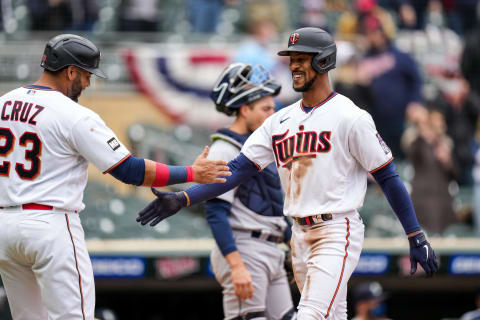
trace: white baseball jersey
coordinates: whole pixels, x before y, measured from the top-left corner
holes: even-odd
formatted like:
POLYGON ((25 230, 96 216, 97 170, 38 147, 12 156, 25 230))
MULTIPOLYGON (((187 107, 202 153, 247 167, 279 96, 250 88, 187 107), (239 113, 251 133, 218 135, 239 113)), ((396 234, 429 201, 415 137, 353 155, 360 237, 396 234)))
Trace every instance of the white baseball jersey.
POLYGON ((308 113, 304 110, 301 100, 272 115, 251 135, 242 148, 242 153, 262 169, 275 160, 285 195, 284 214, 295 217, 303 217, 325 213, 341 213, 352 212, 362 206, 367 186, 367 174, 384 166, 393 160, 391 152, 377 132, 371 116, 365 111, 359 108, 348 98, 338 93, 334 93, 308 113))
POLYGON ((131 154, 96 113, 76 103, 61 93, 50 89, 41 89, 36 86, 26 86, 9 92, 0 98, 0 207, 6 207, 29 203, 37 203, 73 211, 80 211, 84 209, 83 192, 87 182, 88 161, 92 163, 102 172, 106 172, 131 154))

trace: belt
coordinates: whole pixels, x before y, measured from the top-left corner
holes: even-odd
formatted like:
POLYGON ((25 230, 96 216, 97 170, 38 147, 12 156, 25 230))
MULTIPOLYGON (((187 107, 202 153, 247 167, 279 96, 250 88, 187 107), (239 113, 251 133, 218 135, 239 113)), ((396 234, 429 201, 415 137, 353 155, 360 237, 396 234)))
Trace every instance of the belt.
POLYGON ((319 223, 323 221, 328 221, 333 219, 333 214, 329 213, 325 214, 321 214, 309 216, 301 218, 299 217, 294 217, 295 220, 298 224, 303 225, 313 225, 319 223))
POLYGON ((255 238, 259 238, 264 240, 276 243, 282 243, 284 242, 284 238, 280 236, 268 235, 264 234, 263 235, 261 231, 252 231, 251 233, 251 237, 255 238))
POLYGON ((251 312, 244 315, 238 316, 230 320, 248 320, 256 318, 264 318, 265 316, 265 311, 259 311, 257 312, 251 312))
MULTIPOLYGON (((29 203, 25 204, 22 204, 21 207, 22 209, 27 210, 53 210, 53 206, 48 205, 44 205, 35 203, 29 203)), ((3 209, 16 207, 20 207, 20 204, 19 206, 5 207, 0 207, 0 209, 3 209)))

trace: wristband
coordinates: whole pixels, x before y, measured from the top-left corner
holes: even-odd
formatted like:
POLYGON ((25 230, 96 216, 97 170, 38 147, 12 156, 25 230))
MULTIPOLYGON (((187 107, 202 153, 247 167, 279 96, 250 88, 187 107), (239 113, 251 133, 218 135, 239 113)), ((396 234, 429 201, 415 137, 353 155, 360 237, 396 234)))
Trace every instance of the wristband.
POLYGON ((168 184, 169 176, 169 169, 167 165, 160 163, 156 162, 156 171, 155 178, 152 185, 154 187, 158 187, 165 186, 168 184))
POLYGON ((192 166, 186 166, 185 169, 186 167, 187 177, 187 181, 185 182, 193 182, 194 180, 194 171, 192 166))

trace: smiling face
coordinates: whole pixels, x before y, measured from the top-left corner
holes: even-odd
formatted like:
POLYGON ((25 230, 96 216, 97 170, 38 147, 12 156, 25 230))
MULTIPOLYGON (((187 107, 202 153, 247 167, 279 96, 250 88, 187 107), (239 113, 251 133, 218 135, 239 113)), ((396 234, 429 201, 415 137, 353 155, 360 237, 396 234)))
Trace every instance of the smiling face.
POLYGON ((289 68, 292 73, 293 85, 293 89, 298 92, 305 92, 310 89, 317 78, 317 73, 312 67, 312 61, 314 54, 310 53, 294 52, 290 52, 290 59, 289 68))

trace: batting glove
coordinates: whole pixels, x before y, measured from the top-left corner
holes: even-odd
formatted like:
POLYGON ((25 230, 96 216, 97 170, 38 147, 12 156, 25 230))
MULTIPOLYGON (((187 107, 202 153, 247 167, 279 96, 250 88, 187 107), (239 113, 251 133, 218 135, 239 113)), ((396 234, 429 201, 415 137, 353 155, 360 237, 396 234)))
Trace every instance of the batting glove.
POLYGON ((433 249, 432 249, 423 232, 420 233, 408 238, 410 246, 410 257, 411 267, 410 274, 412 275, 416 273, 417 267, 417 262, 421 265, 429 278, 438 270, 438 265, 436 257, 433 249))
POLYGON ((149 204, 141 211, 139 213, 136 221, 142 223, 140 224, 145 225, 150 222, 150 226, 154 226, 163 220, 176 213, 183 207, 187 206, 187 200, 185 196, 184 192, 175 192, 177 193, 159 191, 153 188, 152 187, 152 191, 156 196, 158 198, 154 200, 149 204))

